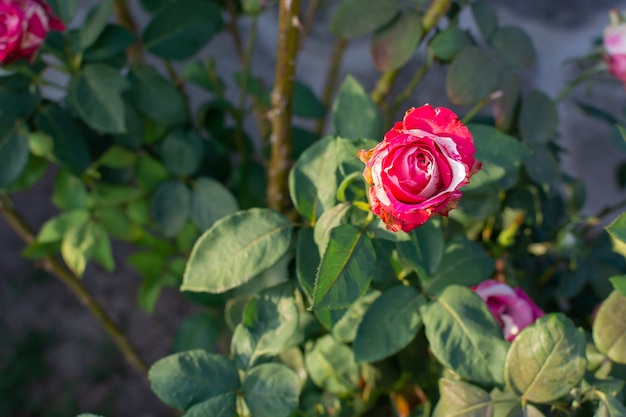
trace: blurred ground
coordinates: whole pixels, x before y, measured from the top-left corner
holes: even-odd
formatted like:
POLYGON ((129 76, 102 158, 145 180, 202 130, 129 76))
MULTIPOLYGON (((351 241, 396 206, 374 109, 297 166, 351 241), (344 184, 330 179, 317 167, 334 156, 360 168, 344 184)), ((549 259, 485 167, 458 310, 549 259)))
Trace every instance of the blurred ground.
MULTIPOLYGON (((23 242, 0 220, 0 366, 0 416, 20 417, 25 416, 72 416, 80 412, 94 412, 109 416, 159 417, 172 415, 154 396, 145 383, 128 368, 115 348, 91 317, 61 284, 20 257, 23 242)), ((626 7, 626 1, 586 0, 553 1, 529 0, 522 2, 509 0, 497 2, 501 24, 516 24, 527 30, 538 48, 538 64, 527 74, 528 84, 555 96, 575 74, 562 62, 589 53, 593 39, 599 36, 608 21, 607 9, 614 6, 626 7)), ((588 201, 585 210, 590 214, 625 197, 615 182, 615 166, 625 157, 615 150, 609 139, 609 127, 581 114, 574 106, 574 100, 588 101, 614 114, 621 114, 626 104, 626 93, 617 82, 608 79, 596 84, 590 96, 581 88, 560 106, 560 143, 569 151, 564 157, 564 164, 569 173, 584 180, 587 185, 588 201)), ((111 275, 92 267, 86 273, 85 282, 137 346, 146 360, 151 363, 171 352, 172 337, 179 322, 193 308, 174 291, 164 291, 153 316, 136 308, 135 301, 139 278, 123 264, 129 248, 116 245, 117 272, 111 275)), ((322 10, 320 14, 321 23, 312 32, 298 63, 298 76, 319 92, 322 86, 332 40, 326 29, 330 11, 322 10)), ((56 211, 49 201, 52 185, 52 172, 33 189, 14 196, 16 204, 33 226, 38 227, 56 211)), ((273 57, 276 49, 275 16, 269 13, 261 19, 260 36, 254 58, 255 74, 271 81, 273 57)), ((353 73, 369 90, 378 78, 369 58, 368 39, 353 41, 347 51, 342 68, 343 74, 353 73)), ((446 105, 444 72, 427 76, 411 105, 419 106, 427 101, 434 105, 446 105)), ((228 73, 238 67, 228 35, 219 35, 204 53, 218 55, 221 72, 228 73)), ((80 0, 84 12, 94 1, 80 0)), ((411 76, 408 70, 398 81, 399 86, 411 76)), ((471 16, 466 15, 463 26, 472 26, 471 16)), ((193 102, 198 103, 206 98, 197 93, 193 102)), ((410 65, 418 69, 419 61, 413 60, 410 65)), ((138 12, 137 1, 130 1, 138 12)))

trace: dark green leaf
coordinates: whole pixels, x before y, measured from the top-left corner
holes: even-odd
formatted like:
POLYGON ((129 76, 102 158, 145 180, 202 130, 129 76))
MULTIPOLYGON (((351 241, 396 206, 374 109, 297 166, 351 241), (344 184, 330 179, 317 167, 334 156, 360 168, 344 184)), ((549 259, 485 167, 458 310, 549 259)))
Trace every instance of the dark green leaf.
POLYGON ((184 124, 188 119, 186 100, 180 91, 159 74, 153 67, 145 65, 137 65, 132 68, 130 72, 129 78, 131 82, 131 89, 128 94, 130 99, 137 108, 144 113, 154 121, 167 126, 174 126, 184 124))
POLYGON ((436 34, 432 39, 429 45, 430 49, 435 57, 441 61, 445 62, 449 62, 453 60, 459 52, 472 44, 472 40, 465 30, 463 30, 457 27, 449 27, 444 30, 436 34))
POLYGON ((622 295, 619 291, 615 290, 611 294, 608 299, 603 302, 597 313, 593 326, 593 336, 594 342, 599 351, 607 356, 616 363, 626 364, 626 296, 622 295))
POLYGON ((482 0, 472 3, 472 11, 474 19, 482 34, 485 40, 489 40, 492 35, 498 27, 498 18, 492 6, 488 1, 482 0))
POLYGON ((8 120, 0 119, 3 130, 0 134, 0 188, 4 188, 15 182, 20 176, 27 166, 29 159, 29 142, 26 133, 20 123, 16 122, 9 125, 8 120))
POLYGON ((392 19, 400 9, 398 2, 394 0, 368 0, 366 3, 361 0, 344 0, 340 4, 332 18, 330 24, 330 31, 337 36, 348 38, 352 38, 364 35, 381 27, 392 19))
POLYGON ((238 286, 247 282, 259 273, 275 264, 291 248, 292 224, 283 215, 268 209, 250 209, 235 213, 218 221, 198 239, 190 256, 181 289, 185 291, 202 291, 214 293, 220 293, 238 286))
POLYGON ((118 25, 108 24, 94 44, 87 49, 84 54, 84 59, 89 62, 102 61, 113 58, 121 54, 135 42, 135 36, 126 29, 118 25))
POLYGON ((505 381, 507 386, 513 393, 526 400, 538 403, 549 403, 568 393, 570 389, 579 383, 584 374, 587 363, 585 355, 585 337, 583 331, 576 328, 568 318, 561 314, 548 314, 523 330, 517 335, 510 348, 506 359, 505 372, 505 381))
POLYGON ((329 392, 340 394, 347 394, 356 390, 360 375, 358 366, 354 359, 353 351, 347 346, 339 343, 329 334, 317 339, 312 349, 306 352, 305 359, 306 368, 311 379, 315 384, 329 392))
POLYGON ((419 309, 425 303, 425 299, 411 286, 396 286, 386 291, 374 302, 366 313, 358 329, 353 345, 355 360, 359 362, 375 362, 397 353, 411 342, 421 327, 422 322, 419 309))
POLYGON ((558 124, 558 114, 555 102, 542 92, 537 91, 533 91, 522 101, 522 105, 520 113, 519 126, 522 139, 531 144, 544 144, 556 135, 558 124))
POLYGON ((318 119, 324 116, 326 112, 326 109, 323 103, 317 98, 312 90, 305 84, 295 80, 293 95, 293 114, 297 117, 318 119))
POLYGON ((471 417, 489 417, 493 416, 493 408, 490 395, 479 387, 460 381, 445 378, 439 379, 439 390, 441 397, 435 409, 432 417, 450 417, 454 416, 471 417))
POLYGON ((107 133, 126 133, 125 115, 124 111, 125 107, 120 93, 128 88, 128 81, 121 75, 117 69, 101 64, 92 64, 84 67, 80 75, 70 85, 68 93, 72 101, 76 106, 76 110, 85 123, 96 130, 107 133))
POLYGON ((300 388, 300 382, 298 377, 295 372, 284 365, 276 363, 260 365, 249 371, 246 375, 243 380, 241 389, 244 400, 251 414, 256 417, 288 417, 297 407, 299 402, 300 388))
POLYGON ((498 73, 496 68, 490 61, 489 57, 480 49, 474 46, 469 46, 460 52, 453 61, 448 70, 446 84, 447 95, 454 104, 466 106, 472 105, 481 100, 486 98, 496 89, 498 81, 498 73))
POLYGON ((312 302, 316 276, 316 272, 320 263, 321 259, 318 248, 314 240, 314 229, 309 227, 300 229, 298 233, 296 252, 296 271, 299 284, 306 296, 309 304, 312 302))
POLYGON ((502 332, 483 300, 470 289, 455 285, 449 285, 434 302, 425 308, 422 315, 427 337, 434 356, 444 365, 450 368, 460 376, 469 380, 488 385, 502 383, 504 378, 503 371, 508 344, 503 338, 502 332))
POLYGON ((380 71, 386 71, 398 69, 408 62, 415 51, 421 40, 423 35, 423 30, 421 22, 421 15, 415 11, 409 10, 404 10, 398 18, 394 19, 390 24, 379 30, 373 36, 370 47, 373 60, 376 68, 380 71))
POLYGON ((542 186, 547 190, 552 192, 558 189, 560 183, 559 181, 561 176, 559 164, 547 146, 543 145, 534 145, 532 148, 532 153, 524 162, 524 166, 528 175, 532 181, 542 186))
POLYGON ((224 26, 219 5, 215 2, 199 0, 183 0, 173 2, 158 10, 142 34, 142 40, 145 47, 151 52, 163 58, 178 60, 186 59, 198 52, 224 26))
POLYGON ((239 379, 235 365, 225 357, 202 350, 194 350, 168 356, 156 362, 150 369, 148 376, 152 389, 161 400, 171 406, 179 409, 188 410, 187 417, 193 416, 232 417, 235 413, 236 392, 239 388, 239 379))
POLYGON ((337 168, 336 150, 337 146, 335 138, 329 136, 314 144, 302 154, 291 170, 289 177, 289 185, 290 195, 296 210, 312 223, 325 211, 335 205, 335 197, 337 186, 335 172, 337 168))
POLYGON ((174 352, 181 352, 196 349, 203 349, 208 351, 212 351, 218 342, 220 331, 219 325, 217 321, 207 313, 196 313, 185 318, 181 323, 174 338, 173 349, 174 352))
POLYGON ((178 129, 169 133, 160 145, 160 151, 162 159, 165 165, 172 174, 178 177, 190 176, 197 171, 202 161, 204 147, 202 138, 196 132, 178 129))
POLYGON ((352 225, 346 224, 332 229, 328 246, 321 261, 316 279, 313 297, 313 307, 317 309, 333 308, 332 309, 348 307, 361 296, 365 293, 371 280, 371 274, 375 259, 375 252, 371 241, 363 231, 352 225))
POLYGON ((517 27, 507 26, 498 28, 492 35, 489 40, 492 47, 499 58, 509 67, 513 69, 527 69, 535 62, 535 50, 532 41, 526 32, 517 27))
POLYGON ((203 231, 208 229, 218 220, 239 210, 239 206, 235 198, 229 190, 220 183, 210 178, 203 177, 195 180, 191 193, 191 217, 198 227, 203 231))
POLYGON ((94 44, 103 31, 111 15, 114 2, 114 0, 102 0, 90 10, 84 22, 81 26, 79 32, 79 47, 82 52, 89 47, 94 44))
POLYGON ((432 219, 420 227, 415 229, 408 234, 410 240, 398 242, 397 245, 399 255, 415 269, 422 276, 427 277, 433 274, 438 267, 442 258, 444 250, 444 239, 440 220, 432 219))
POLYGON ((350 139, 357 139, 361 138, 376 139, 380 137, 382 133, 382 122, 376 106, 360 84, 352 76, 348 75, 340 87, 332 109, 334 130, 336 135, 350 139))
MULTIPOLYGON (((332 334, 337 341, 343 343, 350 343, 354 341, 359 327, 366 313, 374 301, 381 295, 380 291, 370 289, 365 295, 361 297, 345 311, 337 322, 332 324, 332 334)), ((327 312, 332 313, 337 312, 337 310, 326 310, 327 312)))
POLYGON ((190 193, 185 184, 174 180, 170 180, 160 184, 155 190, 152 197, 151 210, 153 216, 162 233, 167 237, 174 237, 181 231, 187 222, 190 210, 190 193))
POLYGON ((69 24, 73 19, 77 9, 78 4, 78 0, 49 0, 48 2, 53 8, 56 13, 65 24, 69 24))

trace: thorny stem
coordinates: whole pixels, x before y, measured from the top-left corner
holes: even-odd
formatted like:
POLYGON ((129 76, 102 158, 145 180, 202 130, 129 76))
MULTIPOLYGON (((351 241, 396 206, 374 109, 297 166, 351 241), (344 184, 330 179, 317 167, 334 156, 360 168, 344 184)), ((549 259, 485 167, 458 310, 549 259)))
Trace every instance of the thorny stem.
POLYGON ((270 138, 271 146, 271 154, 267 173, 268 185, 266 194, 268 206, 277 211, 284 211, 287 205, 287 183, 289 163, 292 148, 291 137, 291 126, 292 98, 299 30, 298 15, 300 7, 300 0, 280 0, 278 50, 276 65, 274 88, 271 94, 272 107, 270 115, 272 130, 270 138))
MULTIPOLYGON (((48 256, 42 259, 42 268, 61 281, 91 313, 118 347, 128 364, 144 377, 148 371, 148 366, 140 357, 136 349, 124 333, 114 322, 98 301, 94 297, 75 274, 53 257, 48 256)), ((35 235, 19 212, 17 212, 12 202, 8 196, 0 194, 0 214, 10 226, 26 243, 30 244, 35 241, 35 235)))
MULTIPOLYGON (((120 25, 132 33, 137 34, 136 25, 128 6, 127 0, 115 0, 115 11, 116 17, 120 25)), ((127 54, 128 58, 132 65, 140 64, 143 59, 141 46, 138 41, 129 47, 127 54)))
MULTIPOLYGON (((322 102, 326 109, 329 109, 333 96, 338 77, 342 59, 348 42, 345 38, 338 38, 336 41, 332 52, 322 95, 322 102)), ((324 129, 329 111, 327 110, 323 117, 319 119, 315 129, 316 135, 321 135, 324 129)))
MULTIPOLYGON (((433 0, 430 6, 425 13, 422 22, 423 31, 422 36, 422 40, 435 27, 441 18, 448 10, 452 3, 452 0, 433 0)), ((377 106, 381 106, 389 93, 398 74, 400 69, 384 71, 371 94, 371 98, 377 106)))

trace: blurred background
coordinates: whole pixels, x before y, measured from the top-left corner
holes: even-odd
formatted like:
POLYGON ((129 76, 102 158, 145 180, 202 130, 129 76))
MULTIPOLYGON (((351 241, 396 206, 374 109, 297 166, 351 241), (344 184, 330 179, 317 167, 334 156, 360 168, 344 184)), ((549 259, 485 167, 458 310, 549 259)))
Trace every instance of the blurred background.
MULTIPOLYGON (((116 416, 153 417, 173 415, 149 390, 147 384, 128 367, 114 346, 79 302, 55 279, 19 257, 25 244, 0 220, 0 416, 73 416, 81 412, 94 412, 110 417, 116 416)), ((608 10, 613 7, 626 10, 626 1, 594 0, 523 0, 492 1, 497 10, 501 25, 511 24, 522 27, 534 41, 538 58, 534 67, 525 73, 526 89, 539 88, 554 98, 577 74, 576 68, 569 60, 589 54, 608 22, 608 10)), ((625 198, 626 194, 617 184, 616 169, 626 158, 611 144, 611 126, 582 114, 575 101, 588 102, 620 118, 625 118, 626 94, 619 82, 607 77, 594 82, 592 90, 581 86, 570 96, 559 104, 560 132, 559 144, 565 149, 562 160, 564 168, 571 176, 583 179, 587 187, 586 214, 592 214, 625 198)), ((171 352, 173 336, 182 319, 196 308, 173 289, 163 291, 154 313, 150 315, 139 309, 135 301, 140 279, 124 262, 129 248, 118 243, 114 245, 117 271, 112 275, 90 265, 83 281, 126 332, 149 364, 171 352)), ((317 20, 301 52, 297 67, 297 78, 309 85, 319 94, 323 84, 333 39, 327 28, 336 0, 324 0, 319 11, 317 20)), ((14 196, 14 202, 33 227, 37 228, 57 211, 50 201, 54 173, 52 169, 36 187, 14 196)), ((259 37, 253 60, 253 73, 272 85, 276 45, 276 8, 272 8, 262 16, 259 23, 259 37)), ((340 81, 350 72, 370 91, 379 76, 370 59, 369 39, 361 38, 350 43, 343 60, 340 81)), ((428 74, 407 106, 419 106, 427 102, 435 106, 449 106, 445 93, 445 70, 434 70, 428 74)), ((221 72, 230 73, 239 67, 230 36, 224 33, 217 36, 200 56, 214 56, 221 72)), ((395 84, 401 88, 423 62, 423 54, 414 58, 395 84)), ((85 13, 97 0, 79 0, 80 11, 71 26, 79 25, 85 13)), ((129 0, 141 29, 147 18, 136 0, 129 0)), ((464 14, 460 26, 476 31, 470 14, 464 14)), ((202 102, 204 93, 188 88, 193 103, 202 102)), ((461 114, 469 109, 455 109, 461 114)))

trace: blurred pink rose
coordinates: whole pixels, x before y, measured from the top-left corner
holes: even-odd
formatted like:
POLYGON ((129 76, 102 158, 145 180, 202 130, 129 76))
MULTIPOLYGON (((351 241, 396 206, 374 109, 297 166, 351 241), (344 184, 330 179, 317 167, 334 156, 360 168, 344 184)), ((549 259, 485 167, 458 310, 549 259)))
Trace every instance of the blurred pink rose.
POLYGON ((369 190, 372 211, 382 219, 389 230, 408 232, 424 223, 433 215, 447 215, 450 210, 456 207, 461 196, 460 187, 467 184, 471 176, 480 169, 481 165, 474 157, 475 148, 472 136, 469 131, 452 111, 446 108, 433 108, 429 104, 421 107, 408 109, 402 122, 397 122, 393 128, 385 134, 384 140, 371 150, 360 150, 357 155, 366 165, 363 175, 366 181, 372 185, 369 190))
POLYGON ((46 4, 44 0, 0 0, 0 63, 7 64, 20 59, 26 59, 32 61, 36 52, 43 42, 49 30, 64 31, 64 25, 52 12, 50 6, 46 4))
POLYGON ((613 23, 604 29, 603 41, 606 54, 606 59, 609 66, 609 71, 618 79, 623 83, 626 83, 626 22, 620 22, 621 18, 616 10, 612 10, 610 16, 613 23))
POLYGON ((488 307, 503 330, 504 335, 507 341, 512 341, 520 331, 544 315, 544 313, 528 296, 521 288, 513 288, 506 284, 492 279, 489 279, 472 288, 486 303, 488 307))

